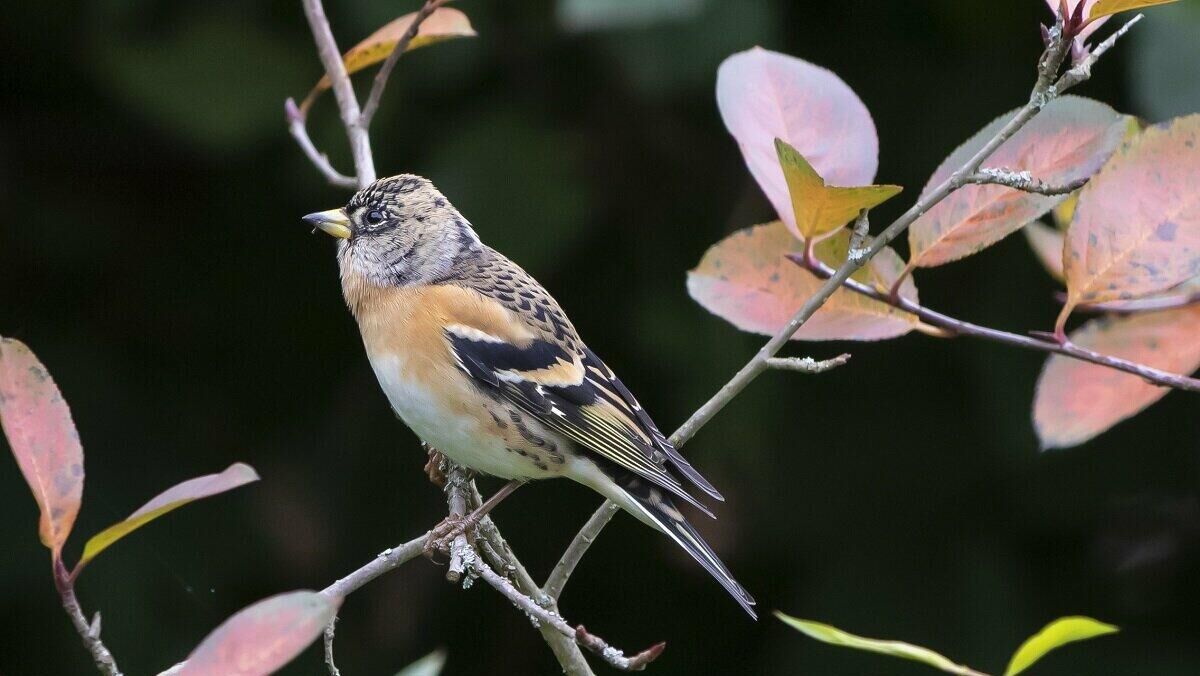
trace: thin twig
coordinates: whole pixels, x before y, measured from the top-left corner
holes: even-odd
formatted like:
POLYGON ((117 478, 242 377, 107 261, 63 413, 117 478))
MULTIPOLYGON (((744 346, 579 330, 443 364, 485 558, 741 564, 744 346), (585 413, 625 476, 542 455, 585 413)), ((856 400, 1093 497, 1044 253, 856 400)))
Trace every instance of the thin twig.
MULTIPOLYGON (((485 517, 479 524, 477 542, 492 565, 510 575, 518 589, 539 605, 554 613, 559 613, 556 600, 542 591, 508 544, 490 517, 485 517)), ((548 625, 539 625, 538 630, 558 660, 566 676, 595 676, 590 666, 574 640, 561 634, 548 625)), ((482 498, 472 481, 472 502, 479 505, 482 498)))
POLYGON ((475 571, 483 580, 496 589, 519 609, 525 613, 538 625, 544 624, 552 627, 565 637, 570 638, 600 657, 611 666, 622 671, 639 671, 658 657, 665 648, 665 643, 659 643, 631 657, 626 657, 622 652, 599 637, 586 631, 583 626, 573 627, 556 612, 552 612, 515 588, 509 580, 499 574, 481 559, 475 559, 472 564, 475 571))
POLYGON ((430 532, 395 547, 384 550, 368 563, 325 588, 321 593, 330 597, 343 598, 380 576, 421 555, 430 532))
POLYGON ((861 209, 856 219, 852 231, 847 255, 850 259, 860 257, 866 252, 863 248, 867 241, 869 234, 869 209, 861 209))
POLYGON ((367 130, 378 108, 391 73, 400 57, 406 50, 419 31, 420 26, 430 15, 449 0, 426 0, 415 16, 412 22, 401 37, 376 74, 371 90, 358 119, 358 124, 363 130, 367 130))
MULTIPOLYGON (((680 426, 670 438, 670 442, 677 448, 684 444, 759 375, 768 368, 768 360, 774 357, 793 335, 836 291, 852 275, 904 231, 919 217, 965 183, 966 178, 975 174, 986 159, 1028 122, 1055 96, 1062 91, 1062 84, 1051 94, 1059 70, 1070 49, 1071 40, 1062 38, 1062 17, 1049 34, 1046 48, 1038 62, 1038 77, 1027 102, 1002 129, 962 166, 943 182, 919 198, 914 205, 880 233, 860 256, 850 257, 768 342, 715 394, 680 426)), ((571 544, 570 549, 580 549, 578 556, 582 555, 612 517, 611 503, 606 501, 595 513, 571 544)), ((560 595, 567 579, 564 575, 561 580, 556 580, 560 595)), ((898 295, 899 285, 903 280, 903 274, 893 290, 898 295)), ((1098 47, 1096 57, 1104 52, 1098 47)))
POLYGON ((307 131, 305 118, 291 97, 285 101, 285 117, 290 133, 310 161, 332 186, 352 189, 357 187, 357 182, 355 178, 343 175, 333 167, 327 155, 319 151, 313 143, 307 131))
POLYGON ((846 364, 852 356, 848 353, 844 353, 833 358, 819 361, 811 357, 795 358, 771 358, 767 360, 767 366, 772 369, 785 370, 810 374, 820 374, 846 364))
POLYGON ((1144 18, 1144 14, 1138 13, 1103 41, 1093 48, 1088 56, 1070 68, 1056 84, 1057 90, 1060 94, 1068 89, 1091 78, 1091 69, 1101 56, 1114 46, 1116 42, 1128 32, 1133 26, 1144 18))
POLYGON ((336 666, 334 659, 334 655, 333 644, 335 632, 335 626, 338 619, 335 615, 325 629, 323 634, 324 646, 324 654, 325 662, 330 676, 340 676, 340 672, 336 666))
MULTIPOLYGON (((843 281, 845 287, 857 293, 914 315, 926 323, 949 332, 952 336, 959 335, 975 337, 1012 346, 1061 355, 1136 375, 1153 384, 1191 392, 1200 392, 1200 379, 1170 373, 1141 364, 1088 350, 1068 342, 1063 344, 1033 337, 1010 333, 970 323, 933 311, 905 298, 893 296, 851 279, 843 281)), ((819 277, 828 278, 835 271, 818 261, 811 261, 800 255, 787 255, 791 260, 819 277)))
MULTIPOLYGON (((450 462, 446 476, 445 491, 447 498, 449 516, 453 519, 464 519, 468 511, 468 500, 470 479, 467 470, 450 462)), ((464 586, 470 586, 470 573, 472 560, 477 555, 468 538, 468 534, 464 531, 454 536, 449 547, 450 559, 445 577, 448 581, 456 583, 461 581, 464 574, 468 575, 467 580, 463 580, 464 586)))
POLYGON ((113 655, 100 638, 100 617, 98 612, 93 622, 89 624, 78 601, 70 575, 60 559, 56 558, 53 563, 53 576, 63 607, 90 654, 97 669, 106 676, 123 676, 113 655))
POLYGON ((1003 168, 983 168, 966 178, 965 182, 969 184, 990 185, 1001 185, 1025 192, 1034 193, 1049 196, 1067 195, 1080 189, 1087 183, 1090 177, 1083 177, 1060 185, 1048 184, 1034 177, 1027 171, 1015 171, 1003 168))
POLYGON ((369 137, 366 129, 360 125, 359 120, 361 113, 358 102, 324 10, 321 0, 303 0, 303 5, 314 39, 320 59, 332 85, 355 164, 357 185, 361 188, 373 182, 376 176, 369 137))
POLYGON ((589 519, 564 552, 557 564, 553 568, 543 587, 546 594, 557 601, 567 581, 575 569, 595 537, 619 509, 618 505, 607 500, 589 519))

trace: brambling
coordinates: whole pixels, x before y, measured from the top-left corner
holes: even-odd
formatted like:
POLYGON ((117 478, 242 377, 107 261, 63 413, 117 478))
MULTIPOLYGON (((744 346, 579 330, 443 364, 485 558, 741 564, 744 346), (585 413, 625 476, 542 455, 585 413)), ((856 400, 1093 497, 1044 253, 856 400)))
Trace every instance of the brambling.
POLYGON ((521 267, 481 242, 471 225, 427 179, 409 174, 380 179, 355 194, 345 207, 304 216, 306 222, 339 239, 337 253, 344 299, 357 321, 372 368, 394 411, 422 440, 459 465, 511 481, 480 509, 489 509, 524 480, 566 477, 594 489, 646 524, 666 534, 705 568, 752 617, 754 601, 675 505, 683 500, 712 517, 712 513, 686 490, 676 473, 710 496, 722 501, 720 493, 675 450, 623 383, 583 341, 555 299, 521 267))

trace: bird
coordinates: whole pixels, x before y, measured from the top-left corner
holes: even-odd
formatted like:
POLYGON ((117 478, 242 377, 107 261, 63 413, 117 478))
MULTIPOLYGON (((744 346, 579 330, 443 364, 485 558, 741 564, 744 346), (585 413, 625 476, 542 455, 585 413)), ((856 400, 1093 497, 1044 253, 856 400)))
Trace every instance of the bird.
POLYGON ((756 618, 753 599, 677 507, 682 501, 711 517, 713 512, 689 492, 683 481, 717 501, 725 498, 672 446, 629 390, 581 338, 560 305, 540 283, 510 259, 482 242, 471 224, 428 179, 409 173, 378 179, 355 193, 344 207, 305 215, 303 221, 337 239, 337 258, 344 299, 359 328, 370 365, 394 412, 421 440, 457 464, 510 482, 471 516, 476 519, 526 481, 565 477, 593 489, 645 524, 667 535, 712 575, 747 613, 756 618))

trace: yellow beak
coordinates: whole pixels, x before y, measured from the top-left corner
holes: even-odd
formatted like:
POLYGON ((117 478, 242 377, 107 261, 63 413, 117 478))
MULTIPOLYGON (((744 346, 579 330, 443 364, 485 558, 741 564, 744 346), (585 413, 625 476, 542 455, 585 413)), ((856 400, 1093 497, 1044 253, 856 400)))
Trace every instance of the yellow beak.
POLYGON ((350 221, 342 207, 331 210, 309 214, 303 217, 302 220, 336 238, 347 239, 351 237, 350 221))

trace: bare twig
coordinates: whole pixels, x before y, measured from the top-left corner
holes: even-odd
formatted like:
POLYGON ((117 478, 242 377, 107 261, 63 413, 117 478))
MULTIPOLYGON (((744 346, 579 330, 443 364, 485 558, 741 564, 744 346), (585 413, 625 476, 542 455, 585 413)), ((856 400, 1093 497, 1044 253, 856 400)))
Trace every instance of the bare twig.
MULTIPOLYGON (((1200 380, 1159 370, 1145 365, 1091 351, 1068 342, 1063 344, 1033 337, 1010 333, 969 323, 931 310, 905 298, 892 296, 866 284, 851 279, 844 281, 844 286, 857 293, 917 316, 925 323, 944 330, 951 336, 970 336, 1017 347, 1066 356, 1135 375, 1153 384, 1193 392, 1200 392, 1200 380)), ((799 255, 788 255, 789 259, 820 277, 828 278, 835 271, 818 261, 813 261, 799 255)))
POLYGON ((308 135, 305 118, 291 97, 285 101, 285 117, 290 133, 310 161, 333 187, 354 188, 358 186, 355 178, 343 175, 334 168, 326 155, 317 149, 308 135))
POLYGON ((610 501, 606 501, 589 519, 564 552, 562 556, 551 572, 543 588, 550 597, 557 601, 566 583, 594 539, 619 509, 618 505, 610 501))
MULTIPOLYGON (((466 471, 460 466, 451 464, 446 476, 445 492, 447 497, 450 518, 463 519, 467 515, 471 481, 466 471)), ((458 583, 464 574, 468 574, 468 579, 463 581, 464 586, 469 586, 471 566, 476 553, 468 538, 468 534, 464 531, 454 536, 449 547, 450 559, 445 577, 450 582, 458 583)))
POLYGON ((1003 168, 983 168, 966 178, 965 182, 971 184, 990 185, 1000 185, 1027 192, 1050 196, 1056 196, 1069 194, 1083 187, 1088 181, 1090 177, 1084 177, 1060 185, 1048 184, 1034 177, 1027 171, 1014 171, 1003 168))
POLYGON ((363 130, 367 130, 377 110, 391 73, 396 64, 418 32, 421 24, 435 11, 450 0, 426 0, 416 14, 414 19, 382 65, 376 75, 370 92, 358 120, 358 124, 363 130))
POLYGON ((96 614, 92 623, 88 622, 77 599, 70 575, 59 558, 55 558, 53 572, 55 584, 65 611, 90 654, 97 669, 106 676, 123 676, 112 654, 100 638, 100 614, 96 614))
POLYGON ((340 672, 336 666, 334 659, 334 655, 333 644, 335 632, 335 627, 338 617, 335 615, 325 629, 323 634, 325 663, 330 676, 340 676, 340 672))
POLYGON ((865 253, 864 246, 869 235, 869 209, 861 209, 856 219, 853 227, 847 254, 848 258, 856 258, 860 257, 865 253))
POLYGON ((341 118, 346 131, 355 165, 357 185, 361 188, 370 184, 376 177, 370 142, 366 128, 360 125, 360 110, 358 102, 324 10, 321 0, 303 0, 303 5, 314 39, 320 59, 330 80, 339 108, 341 118))
POLYGON ((481 559, 475 559, 472 565, 480 577, 512 602, 517 608, 525 613, 538 625, 544 624, 552 627, 564 636, 569 638, 601 657, 609 665, 623 671, 639 671, 659 656, 665 648, 665 643, 659 643, 631 657, 627 657, 620 651, 599 637, 586 631, 582 626, 573 627, 556 612, 552 612, 515 588, 509 580, 499 574, 481 559))
POLYGON ((846 364, 852 355, 844 353, 835 357, 819 361, 811 357, 795 358, 769 358, 766 365, 772 369, 793 371, 810 374, 820 374, 846 364))
POLYGON ((321 593, 330 597, 343 598, 385 573, 393 570, 423 553, 425 543, 431 533, 427 533, 395 547, 384 550, 368 563, 325 588, 321 593))
MULTIPOLYGON (((801 306, 789 321, 715 394, 680 426, 670 438, 670 442, 678 448, 684 444, 759 375, 769 367, 769 362, 798 329, 859 269, 904 231, 920 216, 967 182, 996 150, 1041 111, 1050 100, 1090 76, 1090 63, 1084 69, 1077 65, 1068 72, 1077 74, 1068 82, 1056 81, 1060 69, 1070 49, 1072 40, 1063 36, 1063 21, 1061 17, 1047 36, 1047 45, 1038 62, 1038 77, 1027 103, 980 150, 943 182, 920 197, 914 205, 880 233, 859 256, 852 256, 832 274, 823 286, 801 306)), ((605 501, 577 536, 568 550, 579 550, 575 556, 582 556, 612 516, 611 503, 605 501)), ((1090 58, 1092 64, 1127 27, 1097 47, 1090 58)), ((891 295, 897 296, 904 278, 911 270, 906 269, 893 287, 891 295)), ((567 575, 555 580, 559 595, 566 582, 567 575)))
POLYGON ((1060 94, 1068 89, 1091 78, 1091 69, 1098 60, 1103 55, 1138 22, 1144 18, 1144 14, 1138 13, 1103 41, 1093 48, 1087 56, 1070 68, 1056 84, 1057 90, 1060 94))

